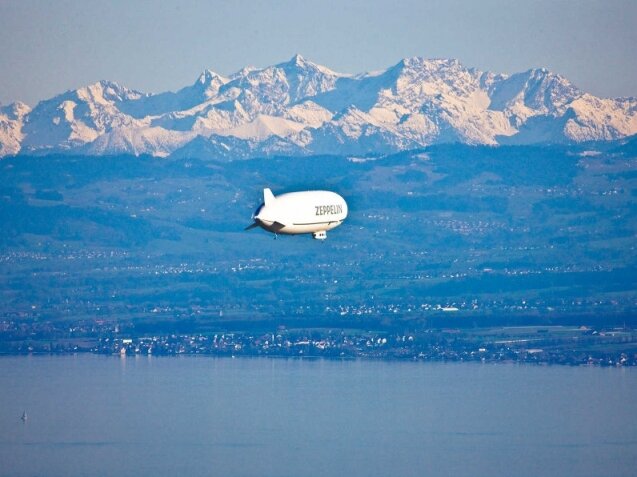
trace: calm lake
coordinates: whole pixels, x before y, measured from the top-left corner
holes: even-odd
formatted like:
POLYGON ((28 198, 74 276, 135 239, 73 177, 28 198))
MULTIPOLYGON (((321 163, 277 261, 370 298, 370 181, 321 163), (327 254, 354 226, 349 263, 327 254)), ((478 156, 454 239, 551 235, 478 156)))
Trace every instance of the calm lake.
POLYGON ((115 357, 82 355, 62 356, 0 357, 0 475, 5 476, 196 476, 635 476, 637 467, 637 370, 480 364, 450 364, 282 359, 115 357), (19 418, 26 409, 26 423, 19 418))

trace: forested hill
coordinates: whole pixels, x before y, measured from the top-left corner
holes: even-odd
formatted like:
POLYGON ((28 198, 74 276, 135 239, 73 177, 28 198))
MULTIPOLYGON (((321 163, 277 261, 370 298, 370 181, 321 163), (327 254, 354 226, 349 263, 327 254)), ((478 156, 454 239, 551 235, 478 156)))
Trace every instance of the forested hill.
POLYGON ((637 308, 637 157, 634 141, 573 146, 479 146, 445 145, 381 156, 274 157, 236 161, 119 156, 89 157, 75 156, 17 157, 0 160, 0 266, 1 288, 0 320, 128 320, 138 323, 181 322, 208 325, 232 322, 296 323, 364 326, 368 324, 424 326, 443 316, 459 325, 514 321, 552 322, 633 317, 637 308), (316 188, 334 190, 348 200, 350 215, 342 226, 329 232, 325 244, 300 235, 276 239, 259 229, 244 231, 261 199, 264 186, 278 193, 316 188))

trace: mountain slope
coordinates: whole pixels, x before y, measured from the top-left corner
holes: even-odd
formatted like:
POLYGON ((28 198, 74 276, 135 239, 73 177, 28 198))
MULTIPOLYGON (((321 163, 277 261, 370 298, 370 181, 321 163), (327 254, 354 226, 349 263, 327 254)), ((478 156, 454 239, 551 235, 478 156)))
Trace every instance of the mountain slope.
POLYGON ((0 157, 8 155, 16 154, 20 151, 21 145, 24 135, 22 131, 24 123, 24 117, 30 112, 30 108, 25 103, 17 102, 7 106, 0 107, 0 157))
POLYGON ((441 143, 485 144, 489 145, 567 143, 618 139, 637 134, 637 98, 601 99, 581 91, 566 79, 545 69, 533 69, 509 76, 467 68, 456 60, 408 58, 381 72, 354 75, 340 74, 297 55, 288 61, 264 68, 246 68, 226 78, 210 70, 205 70, 193 84, 175 92, 147 94, 125 88, 113 82, 103 81, 42 101, 32 110, 20 103, 0 108, 0 157, 19 153, 44 154, 67 151, 94 155, 128 153, 167 156, 172 154, 208 157, 216 151, 228 159, 276 154, 360 154, 397 151, 441 143))

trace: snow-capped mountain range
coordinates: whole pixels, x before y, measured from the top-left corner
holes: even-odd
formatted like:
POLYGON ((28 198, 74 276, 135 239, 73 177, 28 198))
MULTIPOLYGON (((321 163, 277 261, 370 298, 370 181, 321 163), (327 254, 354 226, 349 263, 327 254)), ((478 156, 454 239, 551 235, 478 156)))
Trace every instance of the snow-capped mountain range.
POLYGON ((261 69, 247 67, 227 78, 207 69, 193 84, 175 92, 145 94, 104 80, 41 102, 31 109, 22 102, 0 107, 0 156, 19 154, 43 154, 65 152, 95 155, 128 153, 138 155, 242 158, 260 155, 355 154, 394 152, 439 143, 458 142, 472 144, 525 144, 564 143, 617 139, 637 133, 637 98, 602 99, 581 91, 566 79, 545 69, 534 69, 511 75, 497 74, 464 67, 457 60, 408 58, 383 71, 356 75, 342 74, 311 62, 298 55, 289 61, 261 69))

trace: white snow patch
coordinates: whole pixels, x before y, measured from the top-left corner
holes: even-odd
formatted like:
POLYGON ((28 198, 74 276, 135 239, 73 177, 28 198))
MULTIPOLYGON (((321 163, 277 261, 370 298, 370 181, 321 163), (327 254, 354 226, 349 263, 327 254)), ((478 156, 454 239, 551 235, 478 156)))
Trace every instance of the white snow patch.
POLYGON ((253 139, 262 140, 274 135, 281 137, 286 137, 300 131, 306 127, 303 124, 282 118, 265 115, 259 115, 253 121, 233 128, 219 131, 218 134, 222 135, 233 136, 243 139, 253 139))

